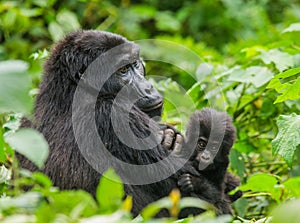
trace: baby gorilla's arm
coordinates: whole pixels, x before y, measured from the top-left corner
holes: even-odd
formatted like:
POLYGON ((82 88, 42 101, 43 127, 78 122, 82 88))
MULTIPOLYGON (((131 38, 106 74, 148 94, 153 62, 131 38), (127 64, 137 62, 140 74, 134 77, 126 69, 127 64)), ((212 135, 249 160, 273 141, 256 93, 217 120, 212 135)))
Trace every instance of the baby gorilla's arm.
POLYGON ((228 214, 232 214, 232 212, 229 204, 230 202, 224 197, 224 193, 220 190, 218 189, 202 175, 195 177, 190 174, 186 173, 188 174, 184 174, 179 177, 178 185, 182 191, 191 195, 195 197, 197 197, 206 201, 212 204, 216 207, 218 216, 219 215, 228 214))

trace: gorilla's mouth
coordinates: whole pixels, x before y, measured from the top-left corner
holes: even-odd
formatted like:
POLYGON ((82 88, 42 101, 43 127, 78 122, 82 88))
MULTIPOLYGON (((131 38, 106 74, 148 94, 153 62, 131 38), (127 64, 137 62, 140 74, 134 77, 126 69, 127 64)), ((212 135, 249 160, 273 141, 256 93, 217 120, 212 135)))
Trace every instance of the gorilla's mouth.
POLYGON ((163 101, 160 102, 150 107, 144 108, 143 107, 142 111, 147 112, 149 112, 158 108, 162 107, 163 103, 163 101))

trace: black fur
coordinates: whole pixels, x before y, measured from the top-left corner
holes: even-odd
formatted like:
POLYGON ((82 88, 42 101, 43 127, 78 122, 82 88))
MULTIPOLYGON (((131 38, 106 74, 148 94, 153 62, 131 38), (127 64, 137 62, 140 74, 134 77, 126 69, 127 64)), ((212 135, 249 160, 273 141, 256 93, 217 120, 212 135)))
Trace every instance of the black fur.
MULTIPOLYGON (((34 117, 31 124, 24 119, 22 127, 31 127, 36 129, 44 135, 50 146, 50 153, 48 158, 42 171, 49 176, 55 185, 62 189, 82 189, 94 194, 100 178, 101 174, 94 170, 86 161, 79 150, 75 140, 72 122, 72 102, 77 83, 81 75, 89 65, 93 61, 100 55, 110 49, 127 41, 124 37, 110 33, 90 30, 91 31, 78 31, 71 33, 53 47, 49 57, 44 66, 44 73, 35 104, 34 117)), ((96 124, 99 135, 107 150, 115 157, 128 163, 140 165, 155 163, 169 155, 169 151, 163 149, 161 145, 149 150, 135 150, 123 144, 119 139, 115 133, 110 120, 110 111, 114 100, 114 96, 104 97, 100 95, 97 100, 96 106, 93 104, 87 104, 83 109, 87 111, 95 109, 95 116, 96 124)), ((173 188, 177 187, 177 176, 174 175, 162 181, 145 185, 125 185, 125 193, 133 196, 133 208, 132 212, 135 216, 149 203, 168 195, 173 188)), ((159 126, 151 120, 148 115, 134 105, 131 110, 131 114, 128 120, 133 131, 137 136, 142 138, 155 128, 159 126)), ((104 165, 114 167, 118 174, 129 177, 135 177, 134 173, 122 173, 122 168, 116 164, 112 163, 104 157, 99 157, 99 162, 107 163, 104 165)), ((155 169, 151 170, 159 174, 172 171, 181 161, 179 160, 175 162, 168 162, 161 166, 159 171, 155 169)), ((35 171, 39 170, 32 163, 20 155, 18 155, 21 167, 35 171)), ((82 123, 80 127, 82 134, 88 134, 90 127, 84 121, 86 117, 84 111, 78 121, 82 123)), ((192 172, 197 175, 197 171, 191 168, 182 172, 192 172)), ((167 213, 161 211, 160 216, 167 216, 167 213)), ((91 141, 89 145, 95 145, 95 142, 91 141)))
POLYGON ((227 195, 228 192, 236 188, 240 183, 237 177, 227 172, 229 161, 229 152, 235 140, 236 131, 231 119, 226 113, 217 111, 213 109, 206 108, 195 112, 192 116, 187 129, 186 142, 183 148, 183 154, 193 148, 194 154, 190 159, 194 166, 201 173, 201 177, 196 177, 189 174, 183 174, 178 181, 182 191, 189 192, 215 205, 218 211, 218 214, 231 214, 230 202, 232 202, 242 196, 241 191, 236 192, 234 195, 227 195), (208 160, 201 160, 201 154, 206 151, 210 155, 208 160), (198 167, 202 167, 201 162, 208 162, 204 170, 198 167), (204 142, 201 138, 208 139, 208 143, 201 146, 199 144, 204 142), (214 152, 216 147, 218 149, 214 158, 212 155, 214 152))

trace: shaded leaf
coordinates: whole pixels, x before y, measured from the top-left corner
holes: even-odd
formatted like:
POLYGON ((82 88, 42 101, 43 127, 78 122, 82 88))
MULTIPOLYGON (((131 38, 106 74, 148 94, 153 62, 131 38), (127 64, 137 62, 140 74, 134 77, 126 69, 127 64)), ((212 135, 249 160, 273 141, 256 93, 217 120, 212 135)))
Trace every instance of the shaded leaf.
POLYGON ((296 200, 291 200, 287 202, 282 204, 274 209, 271 214, 272 217, 273 215, 272 223, 299 223, 300 221, 300 214, 299 210, 300 204, 300 199, 294 199, 296 200))
POLYGON ((30 79, 27 73, 28 68, 28 64, 22 61, 14 60, 0 62, 0 96, 1 94, 0 101, 0 113, 9 112, 19 112, 24 114, 28 114, 31 112, 33 103, 32 104, 32 99, 29 95, 29 91, 31 83, 30 79))
POLYGON ((43 135, 37 131, 33 129, 24 129, 26 128, 18 130, 18 131, 7 136, 5 139, 17 152, 23 155, 31 161, 40 168, 42 168, 48 156, 49 152, 48 144, 45 139, 43 135))

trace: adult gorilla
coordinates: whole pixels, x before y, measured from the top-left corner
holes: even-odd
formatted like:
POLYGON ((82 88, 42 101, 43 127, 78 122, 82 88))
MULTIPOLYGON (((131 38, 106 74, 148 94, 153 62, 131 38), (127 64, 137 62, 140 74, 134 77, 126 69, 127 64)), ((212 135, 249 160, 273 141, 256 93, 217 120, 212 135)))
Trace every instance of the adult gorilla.
MULTIPOLYGON (((44 67, 44 73, 35 104, 34 117, 31 123, 24 120, 23 127, 31 127, 36 129, 44 135, 50 146, 50 154, 43 170, 52 180, 54 184, 62 189, 83 189, 94 194, 102 172, 109 167, 113 167, 125 183, 125 193, 133 196, 133 214, 137 215, 147 204, 167 195, 177 184, 177 177, 174 173, 183 165, 184 160, 174 157, 158 143, 154 133, 159 132, 159 127, 150 117, 160 116, 162 107, 162 97, 145 78, 144 67, 139 58, 138 46, 121 36, 105 32, 89 30, 72 32, 54 46, 44 67), (135 138, 128 138, 127 132, 133 133, 130 136, 135 138)), ((36 171, 36 166, 18 154, 21 167, 36 171)), ((183 167, 180 172, 198 174, 192 167, 183 167)))

